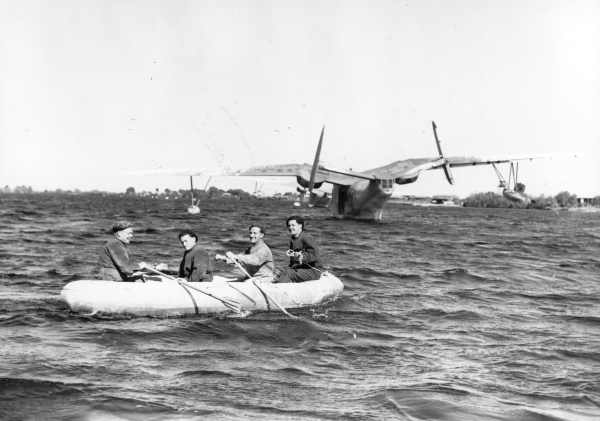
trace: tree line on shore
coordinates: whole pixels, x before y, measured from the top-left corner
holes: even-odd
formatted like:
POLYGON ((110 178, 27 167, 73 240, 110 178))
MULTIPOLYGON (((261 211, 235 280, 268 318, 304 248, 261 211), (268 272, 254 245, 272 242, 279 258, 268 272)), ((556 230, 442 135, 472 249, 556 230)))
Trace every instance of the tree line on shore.
MULTIPOLYGON (((38 191, 34 190, 31 186, 17 186, 13 188, 5 186, 0 189, 0 194, 64 194, 69 195, 86 194, 107 195, 163 199, 191 199, 190 189, 185 189, 173 190, 166 188, 161 192, 158 188, 153 191, 136 191, 134 187, 128 187, 124 193, 108 192, 100 190, 83 191, 79 189, 67 190, 69 189, 61 189, 38 191)), ((208 199, 222 198, 245 199, 258 197, 257 196, 242 189, 229 189, 225 190, 212 186, 208 190, 193 189, 193 198, 200 201, 208 199)), ((300 195, 296 192, 286 192, 273 195, 272 197, 276 199, 295 199, 300 195)))
MULTIPOLYGON (((563 191, 553 196, 547 196, 543 195, 536 197, 531 197, 531 202, 527 204, 523 203, 515 202, 509 200, 502 195, 493 192, 477 193, 471 195, 463 200, 463 206, 468 207, 503 208, 541 209, 564 208, 576 207, 580 205, 580 201, 576 195, 567 191, 563 191)), ((600 196, 596 196, 588 200, 584 203, 591 206, 600 207, 600 196)))
MULTIPOLYGON (((581 206, 581 202, 576 195, 565 190, 553 196, 544 196, 533 197, 529 204, 510 201, 502 195, 493 192, 475 193, 461 201, 464 207, 505 208, 538 209, 567 208, 581 206)), ((152 198, 161 199, 180 199, 191 198, 189 189, 171 190, 167 188, 162 191, 144 191, 136 192, 135 187, 128 187, 124 193, 112 193, 98 190, 82 191, 78 189, 70 190, 57 189, 52 191, 46 190, 41 192, 33 190, 31 186, 17 186, 13 188, 6 186, 0 189, 0 194, 37 194, 94 194, 152 198)), ((257 197, 241 189, 233 189, 223 190, 211 185, 210 189, 204 190, 194 189, 194 198, 200 201, 221 198, 248 199, 257 197)), ((276 194, 271 198, 289 200, 296 200, 300 194, 296 192, 287 192, 280 194, 276 194)), ((585 205, 600 207, 600 195, 585 200, 585 205)))

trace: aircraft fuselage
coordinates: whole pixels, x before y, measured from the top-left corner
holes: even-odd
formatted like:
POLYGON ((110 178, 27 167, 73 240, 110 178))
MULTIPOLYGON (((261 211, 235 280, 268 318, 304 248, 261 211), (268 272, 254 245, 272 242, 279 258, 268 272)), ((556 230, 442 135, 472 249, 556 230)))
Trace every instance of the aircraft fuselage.
POLYGON ((383 214, 383 208, 388 199, 390 198, 393 190, 393 180, 361 180, 349 186, 344 186, 334 185, 332 192, 332 199, 330 203, 329 208, 333 215, 337 217, 344 218, 368 219, 372 220, 381 221, 383 214))

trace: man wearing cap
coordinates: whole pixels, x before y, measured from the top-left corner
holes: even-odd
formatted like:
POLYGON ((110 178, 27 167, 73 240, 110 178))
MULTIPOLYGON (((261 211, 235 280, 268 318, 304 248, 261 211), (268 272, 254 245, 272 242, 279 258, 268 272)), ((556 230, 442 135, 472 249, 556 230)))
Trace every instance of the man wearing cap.
POLYGON ((99 272, 100 278, 104 280, 123 281, 134 281, 142 277, 142 272, 134 271, 127 246, 131 241, 133 237, 133 231, 132 224, 125 221, 115 223, 112 228, 112 232, 115 238, 110 240, 105 244, 99 259, 99 264, 100 268, 99 272))

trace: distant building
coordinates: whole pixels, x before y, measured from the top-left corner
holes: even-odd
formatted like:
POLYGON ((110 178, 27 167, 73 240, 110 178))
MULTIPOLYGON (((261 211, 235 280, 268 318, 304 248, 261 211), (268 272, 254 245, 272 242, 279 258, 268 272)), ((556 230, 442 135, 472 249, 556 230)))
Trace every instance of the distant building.
POLYGON ((597 197, 579 197, 577 198, 577 202, 578 206, 583 207, 600 207, 600 196, 595 196, 597 197))
POLYGON ((460 202, 456 197, 452 196, 435 196, 431 199, 430 203, 434 205, 451 206, 456 206, 460 205, 460 202))

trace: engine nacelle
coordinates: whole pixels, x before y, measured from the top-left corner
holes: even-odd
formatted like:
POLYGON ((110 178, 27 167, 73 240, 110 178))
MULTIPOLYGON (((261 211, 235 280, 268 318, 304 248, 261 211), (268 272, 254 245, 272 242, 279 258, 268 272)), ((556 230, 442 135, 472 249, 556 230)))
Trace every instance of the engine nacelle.
POLYGON ((415 175, 414 177, 407 178, 403 177, 394 179, 394 181, 395 183, 400 185, 413 183, 417 180, 418 176, 419 175, 415 175))
MULTIPOLYGON (((308 188, 310 184, 310 180, 306 180, 306 179, 300 176, 297 176, 296 178, 299 185, 305 188, 308 188)), ((317 189, 321 187, 323 183, 324 182, 315 182, 313 186, 314 189, 317 189)))

